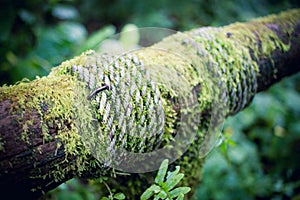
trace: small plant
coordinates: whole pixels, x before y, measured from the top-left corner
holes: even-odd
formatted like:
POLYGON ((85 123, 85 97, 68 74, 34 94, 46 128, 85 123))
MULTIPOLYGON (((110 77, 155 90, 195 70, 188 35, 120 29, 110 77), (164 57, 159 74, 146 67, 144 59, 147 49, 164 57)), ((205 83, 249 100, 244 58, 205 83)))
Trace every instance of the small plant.
POLYGON ((122 193, 118 193, 114 194, 114 193, 110 188, 105 181, 107 180, 107 177, 102 177, 104 178, 100 178, 100 183, 103 183, 105 185, 109 192, 109 196, 107 197, 102 197, 101 200, 121 200, 125 199, 125 195, 122 193))
POLYGON ((125 199, 125 195, 122 193, 118 193, 114 194, 112 193, 107 197, 102 197, 101 200, 121 200, 125 199))
POLYGON ((227 158, 228 158, 228 147, 231 146, 233 147, 236 146, 236 142, 232 139, 232 134, 233 134, 232 130, 229 129, 225 129, 223 135, 222 135, 218 146, 220 146, 220 149, 223 155, 227 158))
MULTIPOLYGON (((188 193, 191 189, 190 187, 179 187, 175 188, 176 185, 181 181, 184 176, 183 172, 179 174, 180 166, 176 166, 176 168, 173 172, 169 171, 167 171, 168 167, 168 159, 165 159, 162 163, 159 169, 155 179, 155 183, 150 186, 141 196, 140 199, 143 200, 147 200, 151 198, 151 199, 158 200, 162 199, 163 200, 171 200, 175 199, 178 200, 182 200, 184 199, 184 195, 188 193)), ((109 196, 107 197, 102 197, 101 200, 120 200, 125 199, 125 195, 122 193, 118 193, 114 194, 114 191, 111 190, 105 181, 109 178, 103 177, 99 179, 101 184, 102 183, 105 185, 109 192, 109 196)))
POLYGON ((152 196, 154 200, 160 200, 158 199, 167 200, 175 199, 178 200, 182 200, 184 199, 184 195, 188 193, 191 189, 190 187, 179 187, 175 188, 176 185, 181 181, 184 176, 184 174, 183 173, 179 173, 180 167, 176 165, 176 169, 172 172, 168 171, 168 173, 167 174, 168 165, 168 161, 166 158, 162 163, 155 179, 155 183, 150 186, 141 196, 140 200, 149 200, 152 196))

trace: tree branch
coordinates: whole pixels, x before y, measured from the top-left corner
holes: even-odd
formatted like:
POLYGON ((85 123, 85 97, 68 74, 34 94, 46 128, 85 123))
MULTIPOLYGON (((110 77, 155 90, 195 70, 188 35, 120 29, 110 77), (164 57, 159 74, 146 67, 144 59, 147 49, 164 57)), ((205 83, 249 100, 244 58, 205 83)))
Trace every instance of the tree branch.
MULTIPOLYGON (((112 149, 116 146, 122 146, 129 151, 144 153, 160 148, 176 137, 179 119, 186 113, 191 117, 201 113, 201 120, 193 143, 176 163, 181 165, 186 174, 186 183, 190 186, 197 184, 201 175, 202 158, 201 151, 207 144, 209 136, 199 133, 206 127, 206 123, 219 123, 210 121, 212 115, 225 116, 235 114, 248 105, 256 92, 264 90, 284 77, 298 72, 300 68, 300 10, 296 9, 259 19, 246 23, 237 23, 218 28, 201 28, 173 35, 150 47, 116 58, 111 55, 99 55, 92 53, 86 53, 62 64, 51 72, 49 76, 30 81, 23 81, 12 86, 3 86, 0 90, 0 192, 36 198, 65 181, 73 177, 95 177, 112 173, 105 165, 110 161, 103 159, 94 159, 99 156, 86 147, 87 143, 100 148, 103 141, 112 149), (145 130, 155 119, 149 114, 151 106, 147 105, 155 105, 156 118, 161 119, 159 106, 164 108, 165 121, 163 133, 146 131, 142 139, 133 135, 139 125, 145 123, 145 130), (190 110, 179 102, 184 99, 187 94, 197 101, 196 109, 190 110), (97 87, 101 87, 104 83, 110 85, 110 90, 102 91, 91 100, 87 100, 88 95, 97 87), (119 95, 123 98, 119 113, 106 112, 111 105, 117 105, 118 100, 112 95, 119 95), (115 114, 112 120, 117 123, 121 116, 125 117, 125 125, 109 125, 110 114, 115 114), (213 107, 217 105, 215 99, 222 102, 221 112, 212 113, 213 107), (123 126, 131 126, 123 136, 123 126), (149 71, 151 78, 143 77, 143 73, 149 71), (157 84, 156 88, 151 85, 152 78, 157 84), (130 102, 131 108, 125 107, 130 102), (129 119, 134 120, 131 125, 129 119), (110 131, 114 128, 115 132, 110 131)), ((132 181, 132 188, 124 189, 133 196, 138 192, 133 184, 140 184, 137 178, 142 178, 149 181, 147 175, 136 174, 131 176, 119 176, 117 180, 111 179, 111 184, 132 181)), ((160 124, 158 120, 153 130, 159 130, 160 124)))

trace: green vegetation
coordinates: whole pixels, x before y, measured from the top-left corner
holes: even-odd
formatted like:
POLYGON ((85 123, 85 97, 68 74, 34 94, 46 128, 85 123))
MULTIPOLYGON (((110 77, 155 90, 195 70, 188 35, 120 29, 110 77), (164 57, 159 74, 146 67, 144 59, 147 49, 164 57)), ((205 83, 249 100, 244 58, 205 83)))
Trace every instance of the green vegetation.
POLYGON ((168 160, 164 160, 161 165, 158 171, 157 175, 155 179, 155 184, 152 184, 141 196, 141 200, 147 200, 153 197, 155 199, 166 199, 170 200, 175 198, 178 200, 183 199, 185 194, 192 190, 188 187, 178 187, 174 189, 174 188, 181 180, 184 176, 184 174, 180 173, 179 174, 180 166, 176 166, 176 169, 172 172, 169 171, 167 174, 168 164, 168 160))
MULTIPOLYGON (((56 153, 63 143, 66 154, 65 158, 62 162, 55 165, 57 170, 53 173, 47 172, 43 174, 32 175, 34 176, 51 177, 56 181, 64 179, 66 173, 75 169, 80 175, 91 163, 85 162, 88 158, 89 154, 79 137, 78 128, 74 126, 78 124, 85 125, 79 130, 84 131, 89 131, 93 130, 91 123, 92 119, 91 112, 85 112, 90 109, 84 97, 87 96, 85 86, 74 77, 65 75, 57 76, 50 76, 46 77, 38 78, 33 81, 23 80, 14 85, 8 86, 5 85, 0 88, 1 94, 0 101, 7 98, 6 95, 9 95, 12 100, 16 102, 12 107, 11 113, 21 116, 26 116, 28 111, 32 112, 38 112, 42 129, 43 142, 49 142, 54 140, 58 140, 56 151, 56 153), (69 163, 71 158, 73 160, 76 154, 76 162, 68 164, 67 168, 61 168, 61 163, 69 163), (48 131, 57 127, 58 129, 58 133, 54 138, 48 131), (70 127, 63 126, 66 122, 70 124, 70 127), (82 117, 77 119, 78 112, 82 117), (60 87, 56 87, 59 83, 60 87), (53 123, 46 123, 50 121, 53 123)), ((22 124, 22 128, 21 139, 31 146, 33 141, 29 141, 29 136, 35 134, 32 130, 34 125, 33 120, 29 118, 27 119, 20 117, 18 123, 22 124)), ((32 164, 36 167, 36 162, 32 164)), ((5 151, 2 146, 2 151, 5 151)))
POLYGON ((246 109, 235 116, 227 119, 223 131, 225 135, 224 140, 228 140, 228 135, 231 135, 230 140, 222 144, 211 152, 203 167, 203 177, 202 182, 197 191, 197 198, 202 199, 255 199, 259 198, 268 199, 291 199, 299 195, 300 181, 300 176, 299 172, 300 168, 299 150, 300 134, 300 73, 271 87, 268 91, 256 95, 252 104, 246 109))
MULTIPOLYGON (((161 199, 170 200, 174 199, 179 200, 184 200, 184 195, 188 193, 192 189, 189 187, 176 187, 179 182, 181 181, 185 174, 179 173, 181 166, 176 166, 174 171, 168 171, 168 165, 169 163, 167 159, 162 162, 160 167, 155 178, 154 183, 141 194, 140 199, 143 200, 153 199, 157 200, 161 199)), ((96 190, 95 185, 100 184, 104 184, 108 192, 108 196, 101 197, 101 200, 119 200, 126 199, 126 196, 122 193, 116 191, 116 189, 111 189, 106 182, 109 179, 106 177, 102 177, 90 182, 90 186, 91 186, 88 190, 84 190, 81 183, 76 179, 72 179, 65 184, 63 184, 56 189, 56 191, 60 191, 58 194, 58 199, 65 199, 63 198, 72 199, 97 199, 91 191, 96 190), (75 189, 78 192, 70 193, 69 188, 75 189)))
MULTIPOLYGON (((204 1, 200 0, 175 2, 170 0, 156 1, 150 1, 116 0, 113 5, 110 1, 91 1, 71 0, 67 1, 51 0, 45 2, 41 0, 17 1, 11 1, 7 0, 0 9, 1 22, 0 43, 0 84, 11 84, 24 78, 33 79, 37 76, 43 76, 49 74, 51 68, 58 65, 65 60, 73 57, 88 49, 101 50, 100 43, 120 30, 127 24, 134 24, 139 27, 150 26, 162 27, 180 30, 185 30, 206 25, 216 26, 228 24, 237 21, 243 21, 296 6, 297 1, 251 0, 246 2, 241 0, 225 1, 204 1)), ((202 182, 196 193, 197 199, 282 199, 299 197, 300 191, 300 162, 299 158, 300 130, 300 78, 299 74, 274 86, 268 91, 257 95, 250 107, 227 120, 224 126, 224 141, 210 153, 204 164, 202 182)), ((101 199, 103 194, 109 199, 122 199, 123 195, 111 187, 109 194, 103 192, 105 180, 98 181, 96 185, 94 180, 72 179, 49 193, 47 199, 101 199)), ((166 167, 162 167, 153 185, 142 196, 152 195, 157 196, 172 193, 183 193, 188 191, 186 187, 172 188, 168 181, 172 173, 178 181, 182 175, 178 173, 179 169, 167 174, 168 179, 164 180, 166 173, 166 167)), ((31 126, 29 121, 24 127, 24 140, 26 140, 26 126, 31 126)), ((58 108, 66 115, 73 113, 63 111, 68 108, 58 108)), ((75 167, 82 167, 79 160, 75 167)), ((70 146, 70 153, 75 149, 70 146)), ((57 179, 63 174, 57 174, 57 179)), ((0 150, 2 150, 0 139, 0 150)), ((45 140, 47 135, 45 131, 45 140)))
POLYGON ((32 79, 37 75, 47 75, 52 67, 59 64, 63 61, 81 53, 85 50, 91 48, 96 49, 100 42, 107 37, 112 35, 128 23, 136 24, 139 27, 161 27, 179 30, 188 30, 192 28, 208 25, 216 26, 228 24, 237 21, 243 21, 296 6, 296 2, 285 0, 278 1, 270 0, 252 0, 245 2, 240 0, 236 0, 220 2, 215 0, 207 1, 200 0, 188 1, 173 1, 169 0, 148 2, 131 0, 117 0, 113 4, 109 1, 55 0, 44 1, 40 0, 17 1, 4 0, 3 4, 0 8, 0 18, 6 20, 1 20, 0 25, 2 31, 0 33, 0 51, 2 56, 0 58, 0 84, 16 82, 25 77, 32 79))

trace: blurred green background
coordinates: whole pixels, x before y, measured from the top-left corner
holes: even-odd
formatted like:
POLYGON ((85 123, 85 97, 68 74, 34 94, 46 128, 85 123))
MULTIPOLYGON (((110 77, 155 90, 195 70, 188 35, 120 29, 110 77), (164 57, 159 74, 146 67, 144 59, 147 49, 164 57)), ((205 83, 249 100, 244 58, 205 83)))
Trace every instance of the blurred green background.
MULTIPOLYGON (((203 26, 218 26, 227 24, 237 21, 242 21, 299 6, 298 0, 251 0, 247 1, 239 0, 228 1, 210 0, 171 0, 149 1, 119 0, 68 0, 64 1, 56 0, 31 0, 21 1, 2 0, 0 4, 0 84, 12 84, 24 78, 33 79, 37 76, 47 75, 52 67, 59 65, 63 61, 73 57, 88 49, 99 49, 99 44, 105 39, 120 31, 128 24, 134 24, 138 27, 162 27, 182 31, 203 26)), ((300 77, 299 73, 275 85, 268 90, 257 95, 249 107, 235 116, 227 119, 223 131, 225 142, 215 148, 209 155, 204 166, 202 184, 197 188, 196 199, 300 199, 300 77)), ((47 199, 99 199, 99 189, 96 184, 91 185, 87 180, 72 179, 48 194, 47 199)))

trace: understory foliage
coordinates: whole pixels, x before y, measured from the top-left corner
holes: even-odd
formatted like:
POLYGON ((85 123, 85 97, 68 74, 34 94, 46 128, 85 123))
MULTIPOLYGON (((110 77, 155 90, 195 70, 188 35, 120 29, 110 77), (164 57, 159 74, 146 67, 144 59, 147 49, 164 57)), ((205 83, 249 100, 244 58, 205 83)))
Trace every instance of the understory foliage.
POLYGON ((202 183, 198 188, 196 196, 200 199, 255 199, 259 198, 264 199, 286 199, 299 198, 300 188, 300 160, 299 156, 300 151, 299 147, 300 141, 300 73, 273 86, 267 91, 256 95, 251 105, 243 111, 232 117, 228 118, 224 126, 223 133, 224 139, 228 142, 223 142, 220 146, 214 149, 207 158, 203 168, 203 176, 202 183))
MULTIPOLYGON (((156 200, 183 200, 185 195, 192 189, 189 187, 176 187, 180 182, 184 176, 184 173, 179 173, 180 169, 180 166, 175 166, 175 171, 168 171, 169 162, 166 158, 161 164, 161 165, 154 180, 154 183, 141 194, 140 199, 143 200, 153 199, 156 200)), ((68 181, 68 184, 63 184, 57 189, 65 192, 58 192, 57 199, 98 199, 93 194, 80 189, 82 187, 82 183, 79 183, 76 179, 72 179, 74 180, 68 181), (75 187, 76 192, 70 192, 64 187, 75 187)), ((107 177, 101 177, 96 180, 95 179, 91 185, 104 184, 108 192, 108 196, 101 197, 101 200, 120 200, 127 199, 123 193, 119 192, 113 187, 112 190, 106 182, 109 178, 107 177)), ((93 189, 97 190, 97 186, 93 189)))
POLYGON ((167 174, 168 164, 168 160, 164 160, 161 165, 158 171, 157 175, 155 179, 155 183, 150 186, 141 196, 141 200, 147 200, 151 198, 157 199, 164 199, 168 200, 171 199, 182 200, 184 199, 184 195, 188 193, 191 189, 188 187, 181 187, 175 188, 175 187, 181 180, 184 176, 184 174, 180 173, 179 174, 180 166, 176 166, 174 171, 170 172, 169 170, 167 174))

